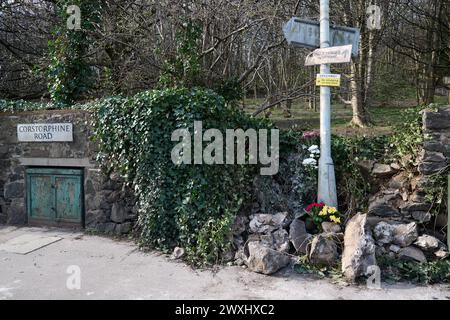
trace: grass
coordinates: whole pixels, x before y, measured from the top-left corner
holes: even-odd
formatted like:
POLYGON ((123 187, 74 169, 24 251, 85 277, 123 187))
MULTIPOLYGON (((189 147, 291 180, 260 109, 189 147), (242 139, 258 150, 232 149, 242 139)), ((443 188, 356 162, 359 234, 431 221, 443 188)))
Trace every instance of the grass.
MULTIPOLYGON (((404 111, 410 108, 414 107, 414 102, 410 101, 406 103, 393 103, 391 107, 386 105, 374 107, 370 110, 370 115, 374 125, 367 128, 354 128, 349 126, 352 116, 352 108, 339 103, 332 103, 332 130, 334 134, 345 135, 364 135, 373 136, 390 134, 395 126, 403 122, 404 111)), ((279 108, 272 108, 270 117, 277 125, 281 129, 291 129, 304 130, 319 129, 320 125, 320 112, 308 109, 305 104, 298 102, 293 104, 291 109, 292 117, 286 119, 283 109, 279 108)), ((251 114, 257 110, 258 106, 264 102, 264 99, 247 99, 245 102, 245 111, 251 114)), ((259 117, 264 117, 264 113, 260 113, 259 117)))

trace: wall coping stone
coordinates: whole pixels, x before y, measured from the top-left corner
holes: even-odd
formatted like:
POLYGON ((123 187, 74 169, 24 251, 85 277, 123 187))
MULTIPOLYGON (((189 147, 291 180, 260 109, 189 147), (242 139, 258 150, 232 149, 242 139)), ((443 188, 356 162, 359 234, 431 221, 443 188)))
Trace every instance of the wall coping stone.
POLYGON ((72 158, 25 158, 21 157, 23 158, 19 158, 20 165, 27 166, 42 166, 65 167, 90 167, 92 168, 96 166, 95 163, 91 163, 90 158, 78 158, 80 159, 72 158))
POLYGON ((17 117, 30 115, 51 114, 74 114, 81 113, 92 114, 93 112, 89 110, 81 109, 54 109, 50 110, 46 110, 14 111, 15 112, 8 111, 0 112, 0 117, 17 117))

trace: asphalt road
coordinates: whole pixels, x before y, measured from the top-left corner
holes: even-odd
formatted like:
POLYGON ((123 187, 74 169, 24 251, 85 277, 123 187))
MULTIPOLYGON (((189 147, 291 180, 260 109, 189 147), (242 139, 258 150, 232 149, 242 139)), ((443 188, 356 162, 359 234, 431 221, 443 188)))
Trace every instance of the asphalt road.
MULTIPOLYGON (((156 252, 146 253, 137 250, 135 244, 129 241, 119 241, 107 238, 63 231, 32 228, 24 228, 0 227, 0 299, 207 299, 229 299, 233 300, 256 299, 294 299, 299 300, 322 299, 369 299, 373 300, 388 299, 450 299, 450 289, 449 285, 419 286, 407 284, 389 285, 383 284, 381 290, 368 289, 364 286, 349 286, 333 284, 330 280, 320 280, 307 276, 299 275, 288 268, 273 276, 258 275, 240 267, 220 267, 217 271, 205 270, 194 270, 180 261, 174 261, 156 252), (21 254, 10 252, 7 245, 16 239, 27 239, 31 237, 57 237, 61 239, 29 253, 21 254)), ((31 244, 17 242, 19 246, 31 244)))

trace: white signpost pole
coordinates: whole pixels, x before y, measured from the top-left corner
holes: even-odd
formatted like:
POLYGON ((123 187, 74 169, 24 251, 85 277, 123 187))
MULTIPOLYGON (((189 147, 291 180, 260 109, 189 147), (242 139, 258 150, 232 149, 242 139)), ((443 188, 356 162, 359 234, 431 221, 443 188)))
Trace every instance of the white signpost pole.
MULTIPOLYGON (((323 202, 327 205, 337 207, 337 196, 334 166, 331 154, 331 91, 330 87, 322 86, 320 89, 320 124, 321 154, 319 161, 318 201, 323 202)), ((330 34, 329 5, 329 0, 320 0, 320 48, 329 48, 331 43, 330 34)), ((330 74, 330 64, 322 64, 320 67, 320 74, 330 74)))

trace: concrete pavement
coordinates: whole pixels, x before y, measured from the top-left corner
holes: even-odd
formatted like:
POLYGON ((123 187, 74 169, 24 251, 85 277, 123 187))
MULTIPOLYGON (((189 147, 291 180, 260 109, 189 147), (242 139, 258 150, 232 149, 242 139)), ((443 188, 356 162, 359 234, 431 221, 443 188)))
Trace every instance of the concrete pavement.
POLYGON ((383 285, 381 290, 371 290, 361 286, 346 286, 333 284, 330 280, 318 280, 311 277, 297 274, 288 268, 271 277, 253 273, 239 267, 220 267, 216 272, 195 270, 179 261, 172 261, 166 256, 156 252, 145 253, 138 250, 133 242, 117 240, 75 232, 49 229, 0 227, 0 299, 236 299, 294 299, 298 300, 321 299, 368 299, 372 300, 387 299, 450 299, 450 289, 449 285, 419 286, 407 284, 383 285), (50 237, 63 238, 26 254, 19 254, 3 250, 1 245, 24 235, 33 235, 41 238, 50 237))

